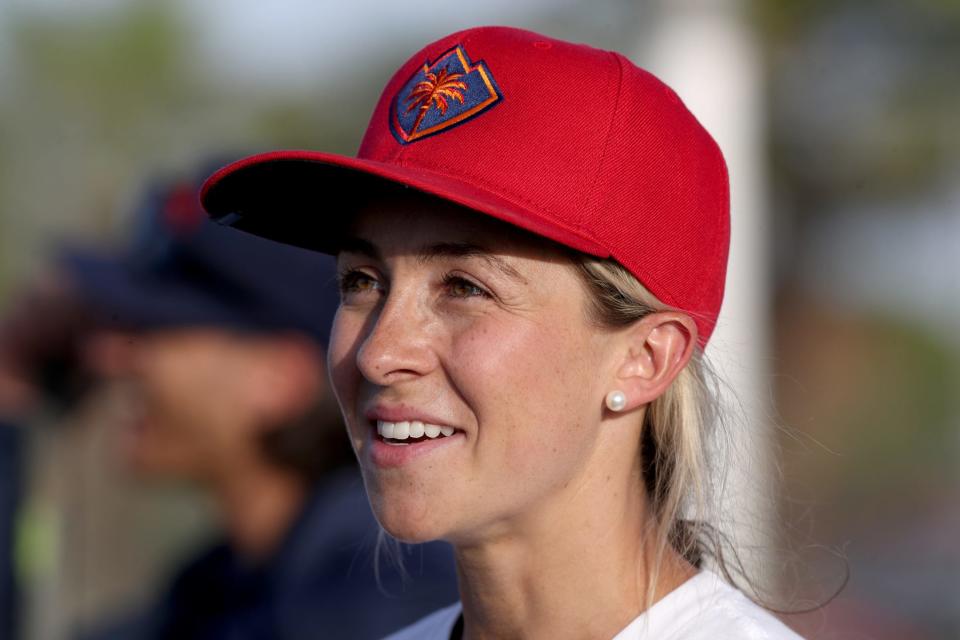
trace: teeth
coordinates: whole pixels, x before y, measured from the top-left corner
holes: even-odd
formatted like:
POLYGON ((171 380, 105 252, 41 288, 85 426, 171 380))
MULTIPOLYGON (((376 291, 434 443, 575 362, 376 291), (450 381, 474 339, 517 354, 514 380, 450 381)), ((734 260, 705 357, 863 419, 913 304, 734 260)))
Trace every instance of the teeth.
POLYGON ((393 438, 395 433, 395 423, 387 422, 378 422, 378 431, 381 436, 385 438, 393 438))
POLYGON ((409 424, 409 438, 418 438, 423 436, 425 432, 424 424, 419 421, 411 421, 409 424))
POLYGON ((404 440, 410 438, 419 438, 425 435, 432 439, 441 436, 452 436, 456 431, 454 427, 437 425, 418 421, 412 421, 392 422, 377 420, 377 432, 381 437, 397 440, 404 440))

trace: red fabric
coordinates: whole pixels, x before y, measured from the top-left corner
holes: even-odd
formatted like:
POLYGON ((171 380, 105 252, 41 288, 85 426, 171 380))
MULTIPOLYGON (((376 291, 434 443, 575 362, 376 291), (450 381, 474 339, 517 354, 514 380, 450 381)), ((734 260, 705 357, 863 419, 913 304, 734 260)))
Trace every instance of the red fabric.
POLYGON ((697 322, 701 344, 705 344, 713 329, 723 296, 729 237, 729 194, 725 162, 716 144, 671 89, 618 54, 506 27, 483 27, 453 34, 423 48, 396 72, 381 95, 356 158, 306 151, 283 151, 251 157, 219 170, 205 184, 201 198, 208 211, 217 217, 243 207, 230 193, 249 167, 294 160, 316 162, 321 173, 325 164, 345 167, 409 185, 491 215, 587 253, 618 260, 664 303, 691 313, 697 322), (390 133, 390 104, 415 71, 459 44, 474 62, 483 61, 501 91, 501 103, 465 122, 437 134, 402 144, 390 133))

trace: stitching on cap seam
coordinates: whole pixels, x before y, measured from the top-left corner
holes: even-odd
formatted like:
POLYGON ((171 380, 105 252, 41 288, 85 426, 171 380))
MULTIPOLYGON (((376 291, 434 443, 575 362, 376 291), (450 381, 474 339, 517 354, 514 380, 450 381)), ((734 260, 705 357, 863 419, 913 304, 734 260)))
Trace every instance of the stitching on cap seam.
MULTIPOLYGON (((643 277, 635 276, 640 282, 654 293, 660 301, 675 309, 692 315, 694 320, 699 326, 702 320, 706 328, 710 329, 715 326, 719 315, 718 312, 708 312, 697 309, 692 309, 684 305, 679 304, 675 296, 662 284, 660 280, 649 274, 644 274, 643 277), (655 289, 664 291, 656 294, 655 289)), ((617 255, 611 255, 615 260, 626 267, 626 265, 617 255)))
POLYGON ((597 169, 587 193, 588 200, 584 203, 584 211, 589 210, 597 198, 596 186, 601 176, 610 142, 617 114, 619 109, 623 85, 623 66, 620 57, 611 52, 608 54, 616 60, 618 72, 617 81, 618 82, 614 108, 611 111, 611 116, 600 159, 597 169))
MULTIPOLYGON (((501 186, 489 182, 477 176, 463 172, 453 173, 444 165, 437 165, 437 168, 425 167, 421 164, 408 164, 405 158, 399 158, 397 164, 406 168, 413 168, 421 171, 425 170, 447 178, 467 180, 471 181, 482 187, 491 194, 513 203, 525 206, 531 212, 544 217, 536 212, 545 210, 539 204, 501 186)), ((551 212, 545 211, 550 217, 549 220, 558 226, 571 231, 575 231, 584 238, 602 247, 606 246, 595 235, 585 230, 578 224, 573 224, 561 221, 551 212)))
MULTIPOLYGON (((661 301, 678 310, 685 310, 682 306, 677 303, 674 295, 663 286, 659 280, 651 275, 645 274, 642 278, 639 276, 634 276, 649 289, 658 289, 664 292, 661 294, 655 294, 661 301), (651 282, 653 286, 650 286, 651 282)), ((615 260, 625 267, 627 266, 621 258, 615 255, 611 255, 615 260)))

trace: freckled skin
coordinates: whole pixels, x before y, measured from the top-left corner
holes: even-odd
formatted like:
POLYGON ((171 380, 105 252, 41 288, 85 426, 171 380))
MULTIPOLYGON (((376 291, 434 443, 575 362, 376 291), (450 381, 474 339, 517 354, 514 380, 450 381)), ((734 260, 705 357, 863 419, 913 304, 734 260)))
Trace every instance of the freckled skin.
POLYGON ((362 290, 347 291, 335 321, 328 356, 334 388, 342 408, 375 512, 386 529, 403 540, 418 541, 440 538, 456 542, 507 534, 518 521, 562 502, 602 466, 596 444, 607 380, 597 372, 610 370, 609 336, 589 323, 585 314, 586 292, 568 258, 549 243, 535 239, 502 223, 431 201, 415 200, 374 204, 356 218, 355 235, 375 245, 383 260, 352 252, 339 254, 339 269, 363 273, 362 290), (463 431, 463 440, 398 468, 377 468, 368 456, 372 429, 363 411, 378 402, 420 409, 463 431), (511 279, 476 257, 447 256, 429 261, 418 260, 419 247, 435 242, 473 242, 508 262, 527 282, 511 279), (448 271, 461 275, 491 294, 461 296, 442 281, 448 271))

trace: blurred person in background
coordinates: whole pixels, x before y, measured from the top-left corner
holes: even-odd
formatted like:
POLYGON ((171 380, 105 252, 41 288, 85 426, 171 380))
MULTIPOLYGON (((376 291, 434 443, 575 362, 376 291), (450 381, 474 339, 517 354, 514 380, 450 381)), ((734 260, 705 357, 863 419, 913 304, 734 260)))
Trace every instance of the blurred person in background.
MULTIPOLYGON (((133 470, 143 476, 189 482, 214 498, 224 537, 177 571, 168 589, 146 610, 82 635, 87 638, 226 638, 377 637, 457 597, 449 549, 433 544, 419 549, 411 577, 396 571, 376 571, 368 560, 379 529, 370 513, 333 398, 328 392, 322 351, 338 300, 333 261, 317 254, 272 243, 208 222, 199 210, 194 183, 156 188, 145 200, 131 246, 121 256, 75 251, 65 253, 56 276, 40 281, 7 314, 0 337, 1 413, 11 424, 38 400, 41 388, 63 396, 77 393, 76 376, 51 375, 47 372, 76 371, 78 362, 104 382, 119 387, 128 409, 121 449, 133 470)), ((11 476, 6 506, 9 512, 16 499, 16 475, 11 476)), ((13 424, 3 429, 15 453, 19 434, 13 424)))
MULTIPOLYGON (((21 477, 22 435, 16 420, 20 401, 17 382, 0 379, 0 637, 12 637, 18 626, 19 599, 14 578, 15 570, 14 551, 15 529, 15 515, 19 509, 21 477)), ((5 374, 0 366, 0 378, 5 374)))

